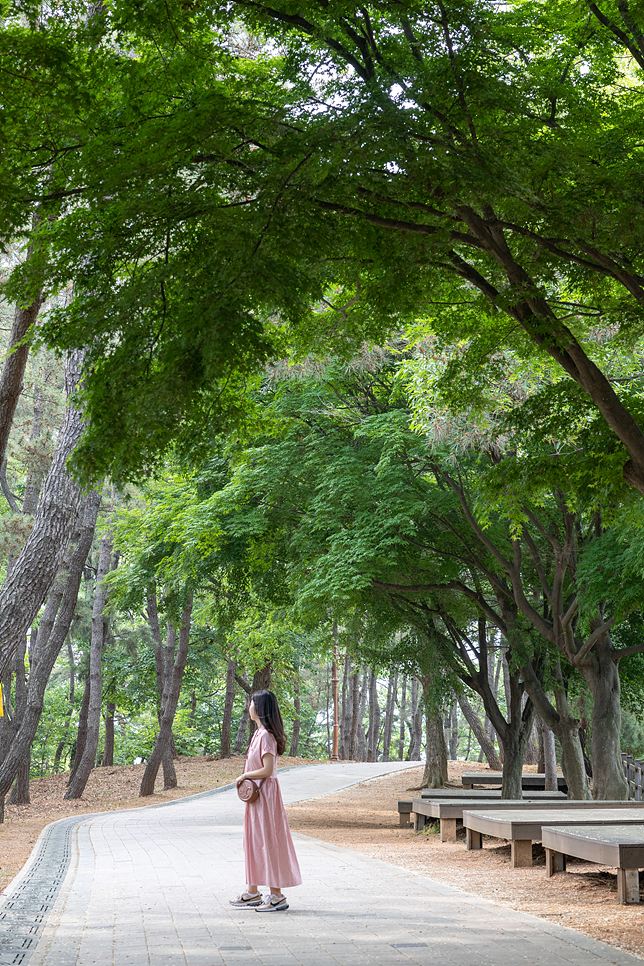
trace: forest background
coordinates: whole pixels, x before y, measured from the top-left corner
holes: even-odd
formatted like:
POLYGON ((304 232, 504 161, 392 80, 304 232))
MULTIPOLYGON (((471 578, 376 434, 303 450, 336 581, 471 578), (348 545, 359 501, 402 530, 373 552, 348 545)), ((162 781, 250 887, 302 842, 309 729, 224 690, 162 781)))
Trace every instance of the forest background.
POLYGON ((642 322, 642 84, 644 19, 637 3, 427 3, 128 4, 109 4, 16 2, 2 10, 0 179, 6 355, 0 382, 3 577, 0 593, 0 800, 28 801, 30 776, 70 767, 66 797, 79 798, 96 763, 147 761, 140 794, 151 794, 159 770, 172 788, 176 754, 239 754, 248 742, 248 696, 258 687, 273 686, 284 710, 293 755, 330 755, 333 678, 340 676, 341 757, 426 759, 425 784, 444 782, 447 757, 483 757, 503 771, 504 795, 520 798, 520 770, 527 757, 553 776, 556 756, 575 798, 627 796, 621 753, 644 753, 642 322))

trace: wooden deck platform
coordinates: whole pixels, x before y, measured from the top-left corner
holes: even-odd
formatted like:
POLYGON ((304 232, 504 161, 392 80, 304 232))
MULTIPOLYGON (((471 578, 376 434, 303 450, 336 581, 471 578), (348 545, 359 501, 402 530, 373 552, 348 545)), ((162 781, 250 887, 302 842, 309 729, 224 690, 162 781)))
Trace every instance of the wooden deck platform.
POLYGON ((618 869, 618 899, 620 903, 631 904, 640 903, 639 870, 644 868, 644 823, 638 825, 626 826, 610 825, 593 825, 582 827, 575 825, 548 827, 542 827, 542 843, 546 851, 546 873, 549 878, 557 872, 565 872, 567 855, 618 869))

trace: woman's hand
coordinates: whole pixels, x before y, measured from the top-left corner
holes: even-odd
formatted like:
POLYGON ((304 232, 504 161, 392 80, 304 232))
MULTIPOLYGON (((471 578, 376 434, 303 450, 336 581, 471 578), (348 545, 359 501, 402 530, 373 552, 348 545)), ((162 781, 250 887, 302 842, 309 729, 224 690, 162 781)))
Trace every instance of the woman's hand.
POLYGON ((239 786, 241 782, 245 780, 246 776, 245 774, 241 774, 235 781, 235 783, 237 787, 239 786))

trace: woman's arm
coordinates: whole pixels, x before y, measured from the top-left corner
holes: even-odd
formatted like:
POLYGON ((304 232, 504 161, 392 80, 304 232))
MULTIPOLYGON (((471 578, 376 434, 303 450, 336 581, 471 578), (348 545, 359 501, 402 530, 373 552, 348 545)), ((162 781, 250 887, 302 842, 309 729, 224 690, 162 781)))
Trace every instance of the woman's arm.
POLYGON ((248 778, 251 779, 256 780, 269 777, 273 774, 275 759, 273 754, 269 753, 265 753, 262 757, 263 765, 261 769, 257 769, 249 772, 245 772, 235 780, 237 785, 243 780, 248 778))

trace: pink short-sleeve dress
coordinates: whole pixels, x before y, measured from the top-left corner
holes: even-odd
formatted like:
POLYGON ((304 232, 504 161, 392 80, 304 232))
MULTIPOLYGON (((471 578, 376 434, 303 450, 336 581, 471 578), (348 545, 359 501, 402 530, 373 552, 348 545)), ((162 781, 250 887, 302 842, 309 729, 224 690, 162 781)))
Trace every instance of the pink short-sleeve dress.
MULTIPOLYGON (((244 847, 247 884, 284 888, 300 885, 302 880, 277 777, 275 773, 262 784, 259 798, 255 803, 246 803, 244 822, 244 847)), ((250 772, 262 768, 264 754, 272 754, 277 768, 277 747, 275 737, 260 725, 251 742, 246 761, 245 771, 250 772)))

